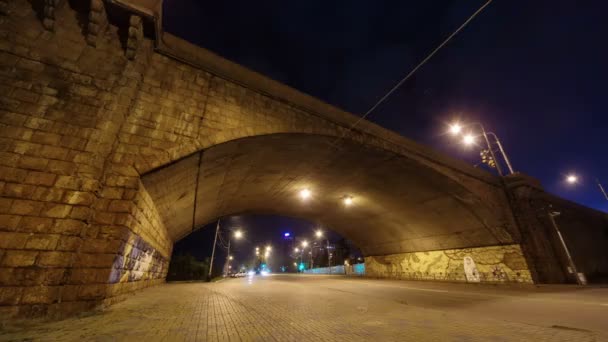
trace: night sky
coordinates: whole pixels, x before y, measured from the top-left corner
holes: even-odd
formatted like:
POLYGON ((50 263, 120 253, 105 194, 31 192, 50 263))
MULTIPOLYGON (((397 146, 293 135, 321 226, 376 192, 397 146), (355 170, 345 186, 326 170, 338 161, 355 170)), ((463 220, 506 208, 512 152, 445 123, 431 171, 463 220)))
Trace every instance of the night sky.
MULTIPOLYGON (((475 151, 465 150, 445 135, 446 124, 457 117, 462 121, 480 121, 500 137, 516 170, 538 178, 549 192, 594 208, 608 211, 608 202, 602 196, 594 182, 596 176, 608 186, 608 159, 606 155, 606 133, 608 129, 605 96, 608 73, 608 46, 605 42, 608 26, 605 18, 608 8, 606 2, 561 0, 551 1, 496 0, 368 118, 375 123, 458 158, 477 164, 480 158, 475 151), (564 175, 575 171, 581 178, 581 183, 574 187, 564 184, 564 175)), ((165 30, 229 59, 357 115, 364 113, 399 80, 486 1, 320 1, 230 1, 164 0, 164 22, 165 30)))

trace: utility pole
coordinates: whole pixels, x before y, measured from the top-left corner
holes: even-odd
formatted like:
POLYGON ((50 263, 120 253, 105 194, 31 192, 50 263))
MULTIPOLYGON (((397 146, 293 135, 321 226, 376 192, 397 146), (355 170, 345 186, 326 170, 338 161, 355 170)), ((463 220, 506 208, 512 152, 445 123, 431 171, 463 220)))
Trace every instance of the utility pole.
POLYGON ((211 276, 212 272, 214 257, 216 246, 218 235, 220 227, 220 220, 222 219, 218 219, 217 223, 216 228, 215 236, 213 245, 212 254, 210 262, 208 276, 208 280, 211 280, 211 276))
POLYGON ((229 236, 228 240, 227 251, 226 259, 224 267, 224 273, 227 274, 231 271, 229 269, 230 251, 230 246, 231 240, 229 236))
POLYGON ((568 260, 571 269, 574 273, 576 280, 579 285, 584 285, 579 277, 577 269, 575 264, 572 258, 568 248, 564 240, 556 222, 554 217, 559 216, 560 212, 550 211, 548 215, 553 226, 558 236, 563 248, 568 260))

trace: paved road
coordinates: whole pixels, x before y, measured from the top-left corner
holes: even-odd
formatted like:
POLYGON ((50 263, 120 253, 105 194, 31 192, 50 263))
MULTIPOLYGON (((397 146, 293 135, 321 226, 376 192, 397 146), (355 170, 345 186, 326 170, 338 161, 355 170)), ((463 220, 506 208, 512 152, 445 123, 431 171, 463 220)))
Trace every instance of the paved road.
POLYGON ((107 341, 251 341, 518 341, 608 341, 608 288, 584 288, 560 286, 533 288, 520 288, 441 283, 376 280, 330 276, 299 275, 272 275, 274 276, 231 279, 212 284, 202 283, 167 284, 145 290, 104 311, 76 318, 0 333, 0 340, 107 341))

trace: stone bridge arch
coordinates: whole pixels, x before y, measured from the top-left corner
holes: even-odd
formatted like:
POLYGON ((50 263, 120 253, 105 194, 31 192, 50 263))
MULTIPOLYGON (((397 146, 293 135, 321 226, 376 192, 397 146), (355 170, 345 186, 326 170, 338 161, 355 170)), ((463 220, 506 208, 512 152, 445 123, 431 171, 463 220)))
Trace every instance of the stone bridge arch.
POLYGON ((357 243, 366 255, 382 255, 409 252, 500 245, 514 242, 503 219, 488 200, 480 197, 455 180, 413 159, 379 147, 350 140, 343 141, 340 150, 336 151, 331 144, 335 140, 334 136, 298 133, 281 133, 242 138, 215 145, 142 176, 143 185, 154 201, 171 240, 177 241, 192 231, 223 216, 246 213, 263 213, 300 217, 327 225, 357 243), (310 188, 315 195, 310 201, 302 202, 296 194, 303 188, 310 188), (351 208, 341 206, 341 198, 347 195, 354 196, 356 205, 351 208))
MULTIPOLYGON (((100 304, 111 303, 136 290, 164 281, 173 243, 190 229, 219 216, 249 210, 268 210, 272 203, 288 203, 299 181, 320 182, 318 194, 330 189, 319 206, 335 207, 339 194, 351 193, 359 201, 348 215, 360 215, 350 221, 318 211, 299 212, 284 205, 281 212, 308 217, 318 216, 362 245, 371 275, 463 280, 463 256, 473 256, 484 273, 498 272, 498 278, 485 278, 490 281, 504 281, 501 271, 518 281, 532 281, 535 267, 549 265, 545 280, 563 281, 563 274, 546 232, 532 207, 543 206, 546 200, 526 204, 533 195, 544 194, 541 188, 519 178, 507 185, 518 188, 514 195, 500 178, 425 147, 364 120, 333 150, 329 144, 351 127, 358 118, 163 32, 158 0, 45 1, 43 6, 32 6, 28 1, 0 0, 0 247, 0 316, 60 316, 82 311, 100 304), (266 165, 258 160, 275 155, 274 166, 285 160, 285 154, 295 151, 301 164, 307 157, 324 164, 319 178, 301 179, 296 171, 284 175, 289 181, 277 199, 267 198, 265 208, 245 208, 237 195, 208 202, 224 204, 201 213, 194 223, 183 221, 174 228, 161 195, 167 181, 183 166, 184 180, 198 170, 198 157, 226 154, 243 165, 266 165), (451 230, 447 217, 450 210, 467 228, 451 230), (350 183, 336 176, 336 170, 357 169, 350 183), (385 222, 386 232, 369 238, 363 232, 385 222), (364 229, 349 228, 355 220, 367 222, 364 229), (520 215, 512 209, 509 199, 518 199, 520 215), (234 149, 238 147, 250 152, 240 159, 234 149), (449 232, 444 239, 429 239, 438 232, 449 232), (434 214, 423 218, 416 206, 434 214), (528 249, 525 259, 520 244, 528 249), (379 160, 383 168, 371 167, 379 160)), ((251 189, 240 193, 263 194, 260 190, 251 189)), ((218 163, 221 173, 231 169, 218 163)), ((246 174, 264 177, 252 171, 246 174)))

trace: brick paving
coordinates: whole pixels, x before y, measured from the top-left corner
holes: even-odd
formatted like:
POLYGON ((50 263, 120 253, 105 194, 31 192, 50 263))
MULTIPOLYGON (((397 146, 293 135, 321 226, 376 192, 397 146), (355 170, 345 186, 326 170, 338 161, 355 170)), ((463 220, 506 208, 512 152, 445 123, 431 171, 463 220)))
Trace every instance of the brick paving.
POLYGON ((300 282, 284 277, 271 276, 225 280, 217 283, 189 283, 167 284, 147 289, 105 310, 76 318, 18 328, 12 328, 0 333, 0 340, 5 341, 160 341, 402 341, 599 341, 603 339, 591 332, 547 327, 472 316, 411 306, 399 301, 352 293, 331 285, 325 280, 300 282))

